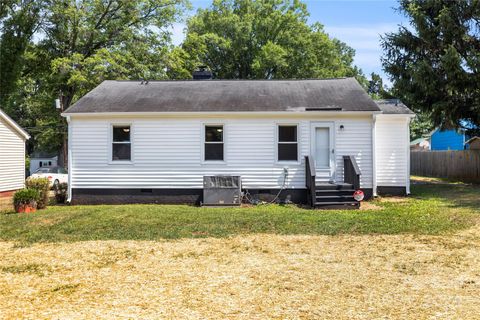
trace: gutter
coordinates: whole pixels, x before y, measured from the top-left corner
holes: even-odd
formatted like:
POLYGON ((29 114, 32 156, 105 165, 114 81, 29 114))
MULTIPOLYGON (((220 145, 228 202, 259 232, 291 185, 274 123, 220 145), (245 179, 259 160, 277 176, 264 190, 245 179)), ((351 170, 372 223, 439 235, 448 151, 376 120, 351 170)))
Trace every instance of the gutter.
POLYGON ((171 116, 195 117, 202 116, 221 116, 225 117, 232 116, 246 116, 250 117, 263 116, 284 116, 303 117, 331 115, 343 115, 347 116, 358 115, 364 115, 381 114, 381 111, 302 111, 258 112, 254 111, 248 112, 237 112, 226 111, 222 112, 90 112, 78 113, 64 112, 60 114, 64 117, 140 117, 142 116, 147 117, 158 116, 156 117, 171 116))

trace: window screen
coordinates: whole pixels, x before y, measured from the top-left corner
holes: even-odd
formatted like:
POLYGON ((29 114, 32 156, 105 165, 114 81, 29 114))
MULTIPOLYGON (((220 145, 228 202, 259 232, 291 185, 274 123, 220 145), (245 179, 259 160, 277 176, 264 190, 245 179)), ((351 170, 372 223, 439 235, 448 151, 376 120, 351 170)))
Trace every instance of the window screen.
POLYGON ((224 161, 224 131, 222 125, 205 125, 205 135, 204 158, 205 161, 224 161))
POLYGON ((130 126, 126 125, 120 126, 113 126, 112 141, 112 161, 131 161, 131 130, 130 126))
POLYGON ((298 153, 297 130, 297 125, 278 125, 278 161, 298 161, 298 153))

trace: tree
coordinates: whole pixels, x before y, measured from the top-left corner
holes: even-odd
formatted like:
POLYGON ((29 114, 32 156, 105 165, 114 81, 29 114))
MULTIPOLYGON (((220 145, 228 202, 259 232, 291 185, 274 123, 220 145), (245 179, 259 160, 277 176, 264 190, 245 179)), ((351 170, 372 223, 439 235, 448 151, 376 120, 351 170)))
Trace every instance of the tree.
POLYGON ((393 84, 393 93, 416 111, 420 111, 430 115, 434 125, 446 127, 460 127, 467 123, 475 125, 480 125, 480 5, 480 1, 476 0, 455 1, 443 0, 401 0, 399 10, 409 18, 410 27, 400 26, 397 32, 387 34, 381 39, 384 51, 383 64, 384 70, 389 74, 393 84))
MULTIPOLYGON (((11 83, 16 87, 6 104, 7 111, 23 124, 30 126, 36 145, 47 150, 57 150, 66 144, 66 124, 53 106, 55 99, 60 97, 63 109, 68 108, 73 102, 105 79, 116 79, 165 78, 166 57, 170 47, 170 33, 167 28, 178 19, 186 4, 186 0, 70 0, 45 0, 39 11, 42 18, 39 25, 38 42, 29 41, 22 56, 24 63, 21 69, 21 77, 11 83)), ((7 33, 23 24, 18 22, 11 25, 5 24, 4 28, 7 33)), ((20 9, 24 9, 25 1, 21 1, 20 9)))
POLYGON ((368 92, 370 96, 374 99, 391 99, 395 97, 390 93, 390 91, 384 86, 382 77, 381 76, 373 72, 372 72, 370 76, 370 80, 368 82, 367 92, 368 92))
POLYGON ((411 140, 416 140, 414 139, 420 138, 430 133, 434 128, 433 123, 429 114, 421 113, 417 113, 415 118, 411 121, 410 126, 410 136, 411 140))
POLYGON ((308 12, 305 4, 297 0, 214 0, 210 8, 198 10, 195 16, 188 20, 186 38, 182 45, 181 52, 177 50, 171 60, 169 75, 173 77, 183 77, 199 65, 209 66, 216 78, 229 79, 268 79, 361 76, 361 71, 353 65, 354 50, 339 40, 330 38, 324 31, 322 24, 307 25, 308 12))
POLYGON ((10 95, 14 91, 16 82, 21 75, 24 64, 24 54, 33 35, 38 29, 41 18, 41 10, 44 5, 43 1, 29 0, 22 1, 14 0, 6 0, 0 7, 0 101, 0 105, 4 105, 10 95))

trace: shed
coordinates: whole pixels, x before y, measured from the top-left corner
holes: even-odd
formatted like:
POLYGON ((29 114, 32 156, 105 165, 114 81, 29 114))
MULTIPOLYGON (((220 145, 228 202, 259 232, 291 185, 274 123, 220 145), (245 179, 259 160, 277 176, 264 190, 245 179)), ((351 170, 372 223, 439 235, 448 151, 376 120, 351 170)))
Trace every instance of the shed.
POLYGON ((480 150, 480 137, 476 136, 472 137, 472 138, 465 142, 465 145, 468 145, 468 149, 473 150, 480 150))
POLYGON ((24 187, 25 177, 25 143, 30 137, 27 132, 23 129, 4 112, 0 109, 0 198, 11 197, 13 192, 24 187))

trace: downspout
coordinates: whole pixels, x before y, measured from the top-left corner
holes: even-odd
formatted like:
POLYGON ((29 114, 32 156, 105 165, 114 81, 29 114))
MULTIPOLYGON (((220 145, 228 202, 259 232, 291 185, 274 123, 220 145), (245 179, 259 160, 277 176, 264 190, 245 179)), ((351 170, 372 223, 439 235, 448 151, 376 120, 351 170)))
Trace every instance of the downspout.
POLYGON ((72 183, 73 165, 72 156, 71 139, 72 135, 71 134, 72 129, 71 128, 71 120, 70 116, 66 116, 66 118, 68 126, 68 142, 67 146, 68 150, 67 149, 68 155, 68 166, 69 164, 68 173, 68 186, 67 193, 68 191, 67 198, 67 202, 71 204, 72 196, 72 183))
POLYGON ((411 160, 410 149, 410 123, 412 119, 411 117, 407 117, 406 122, 407 120, 407 130, 406 135, 407 133, 406 141, 407 141, 406 145, 407 151, 407 163, 406 182, 406 194, 409 195, 410 193, 410 164, 411 160))
POLYGON ((372 173, 373 183, 372 187, 373 189, 373 196, 376 197, 377 195, 377 183, 376 174, 377 176, 376 167, 376 125, 377 115, 373 113, 372 133, 372 165, 373 169, 372 173))

